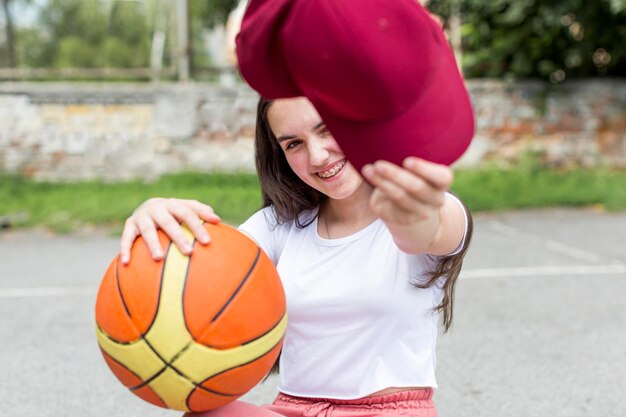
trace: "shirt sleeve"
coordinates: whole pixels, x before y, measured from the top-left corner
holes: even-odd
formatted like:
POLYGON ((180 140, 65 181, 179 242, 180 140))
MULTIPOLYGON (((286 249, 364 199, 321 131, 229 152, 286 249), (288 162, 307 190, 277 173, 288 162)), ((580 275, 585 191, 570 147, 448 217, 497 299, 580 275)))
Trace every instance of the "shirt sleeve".
POLYGON ((272 207, 267 207, 258 211, 242 224, 239 226, 238 230, 242 231, 253 239, 269 257, 276 266, 282 251, 282 245, 280 245, 281 226, 277 224, 275 216, 272 207))
POLYGON ((467 236, 469 223, 468 215, 465 207, 458 197, 457 197, 451 193, 447 192, 445 195, 446 198, 449 198, 456 202, 461 208, 464 215, 465 226, 464 230, 464 234, 462 239, 457 248, 449 254, 443 256, 450 256, 458 254, 464 247, 466 243, 467 236))

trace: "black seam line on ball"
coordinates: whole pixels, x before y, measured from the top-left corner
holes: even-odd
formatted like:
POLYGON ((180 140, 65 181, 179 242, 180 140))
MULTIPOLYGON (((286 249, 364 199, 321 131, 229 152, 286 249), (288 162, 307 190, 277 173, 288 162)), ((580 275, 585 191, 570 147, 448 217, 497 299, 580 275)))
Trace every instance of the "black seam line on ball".
POLYGON ((260 257, 261 250, 257 247, 257 253, 253 263, 235 291, 233 293, 227 301, 212 319, 211 323, 217 320, 219 317, 225 310, 231 302, 232 302, 248 279, 255 267, 260 257))

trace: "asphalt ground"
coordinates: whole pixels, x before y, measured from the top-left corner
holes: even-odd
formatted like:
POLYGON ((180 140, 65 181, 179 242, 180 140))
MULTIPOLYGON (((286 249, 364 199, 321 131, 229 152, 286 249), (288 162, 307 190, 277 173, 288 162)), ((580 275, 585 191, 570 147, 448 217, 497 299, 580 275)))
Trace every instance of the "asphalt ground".
MULTIPOLYGON (((436 402, 441 417, 581 417, 585 416, 626 417, 626 213, 605 213, 592 210, 552 209, 476 215, 475 237, 456 291, 455 323, 449 332, 439 337, 436 402)), ((109 371, 98 350, 94 330, 94 305, 98 283, 117 249, 117 238, 97 230, 59 237, 40 231, 0 231, 0 416, 77 417, 175 416, 181 414, 147 404, 128 392, 109 371)), ((273 377, 243 397, 256 404, 271 402, 276 393, 273 377)))

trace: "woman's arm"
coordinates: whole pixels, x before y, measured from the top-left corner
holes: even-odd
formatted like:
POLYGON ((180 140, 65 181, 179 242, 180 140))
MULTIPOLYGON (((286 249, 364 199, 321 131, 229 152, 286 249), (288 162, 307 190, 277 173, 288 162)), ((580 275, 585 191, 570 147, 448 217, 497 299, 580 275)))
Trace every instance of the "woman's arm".
POLYGON ((464 237, 466 218, 462 206, 452 198, 447 198, 446 193, 453 181, 453 171, 447 166, 433 163, 414 157, 406 158, 401 167, 385 161, 379 161, 363 168, 362 174, 375 187, 370 200, 371 209, 387 224, 397 246, 404 252, 413 254, 426 253, 437 255, 447 255, 456 250, 464 237))

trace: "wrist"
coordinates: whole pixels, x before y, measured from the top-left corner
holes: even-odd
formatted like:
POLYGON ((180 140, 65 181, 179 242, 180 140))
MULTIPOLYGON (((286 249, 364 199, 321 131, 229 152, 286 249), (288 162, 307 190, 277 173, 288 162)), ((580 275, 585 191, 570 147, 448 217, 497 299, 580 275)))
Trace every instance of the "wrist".
POLYGON ((401 223, 385 222, 396 244, 401 251, 411 254, 428 253, 435 247, 440 240, 442 233, 440 210, 434 210, 433 213, 426 217, 422 217, 406 223, 401 223))

